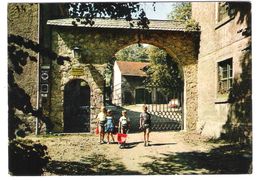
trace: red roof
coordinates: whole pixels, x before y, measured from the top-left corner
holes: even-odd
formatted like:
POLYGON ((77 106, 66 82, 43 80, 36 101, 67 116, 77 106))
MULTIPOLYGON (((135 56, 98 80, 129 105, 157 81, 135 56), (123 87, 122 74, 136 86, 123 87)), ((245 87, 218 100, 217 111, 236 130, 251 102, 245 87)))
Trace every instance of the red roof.
POLYGON ((151 63, 141 62, 136 62, 120 61, 116 61, 117 64, 120 70, 122 75, 133 76, 135 76, 146 77, 147 75, 142 69, 150 64, 151 63))

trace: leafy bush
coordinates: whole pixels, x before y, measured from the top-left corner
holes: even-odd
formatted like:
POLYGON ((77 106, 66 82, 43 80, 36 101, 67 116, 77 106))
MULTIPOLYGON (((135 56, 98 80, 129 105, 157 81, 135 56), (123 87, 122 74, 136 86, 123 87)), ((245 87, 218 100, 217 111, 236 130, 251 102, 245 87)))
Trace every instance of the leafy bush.
POLYGON ((186 25, 185 30, 188 31, 196 30, 200 30, 200 27, 198 21, 197 23, 194 19, 190 19, 185 22, 186 25))
POLYGON ((14 140, 9 142, 9 171, 11 175, 21 176, 32 175, 41 175, 45 169, 42 168, 46 167, 47 163, 49 162, 50 158, 47 154, 47 146, 39 144, 27 143, 23 143, 20 141, 14 140))

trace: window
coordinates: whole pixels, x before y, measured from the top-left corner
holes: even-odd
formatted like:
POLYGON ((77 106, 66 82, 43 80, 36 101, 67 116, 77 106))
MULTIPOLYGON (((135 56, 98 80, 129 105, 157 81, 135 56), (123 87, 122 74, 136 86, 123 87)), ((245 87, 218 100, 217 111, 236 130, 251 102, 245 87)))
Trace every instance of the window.
POLYGON ((233 73, 232 58, 225 60, 218 63, 218 94, 223 95, 228 94, 232 86, 233 80, 233 73))
POLYGON ((221 24, 226 22, 234 18, 234 9, 230 9, 229 4, 226 2, 216 2, 216 22, 221 24))

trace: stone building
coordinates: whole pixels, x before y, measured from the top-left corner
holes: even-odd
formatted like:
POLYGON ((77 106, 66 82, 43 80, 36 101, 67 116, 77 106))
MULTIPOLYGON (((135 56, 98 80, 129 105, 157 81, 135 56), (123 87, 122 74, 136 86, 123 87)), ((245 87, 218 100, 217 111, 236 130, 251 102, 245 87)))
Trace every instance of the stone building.
POLYGON ((149 63, 141 62, 132 62, 120 61, 116 61, 113 68, 113 92, 112 103, 119 106, 123 105, 132 104, 141 104, 146 102, 149 101, 149 97, 151 97, 148 92, 145 88, 143 82, 147 76, 147 75, 143 69, 149 65, 149 63))
POLYGON ((63 8, 62 4, 22 4, 8 4, 8 33, 19 35, 32 40, 60 55, 69 57, 71 61, 67 61, 62 65, 39 54, 39 64, 32 62, 25 66, 25 73, 21 76, 17 76, 17 80, 31 96, 34 107, 42 107, 46 116, 50 118, 54 125, 53 132, 88 132, 94 129, 95 119, 100 107, 104 104, 104 73, 108 62, 116 52, 125 47, 135 43, 147 43, 163 49, 174 59, 182 71, 184 84, 183 121, 183 129, 187 131, 197 131, 212 137, 218 137, 222 134, 234 131, 239 134, 250 135, 251 115, 251 54, 247 47, 251 45, 251 36, 244 36, 250 28, 251 4, 238 2, 235 7, 241 11, 227 12, 224 3, 214 2, 192 2, 192 16, 199 24, 202 30, 187 31, 185 23, 170 21, 151 21, 149 30, 130 28, 128 23, 122 20, 109 20, 97 19, 94 26, 90 27, 82 24, 76 26, 72 25, 73 20, 68 18, 67 13, 63 8), (86 121, 75 123, 70 122, 78 115, 86 121), (78 125, 75 129, 69 130, 72 124, 78 125), (70 112, 75 117, 71 118, 66 113, 70 112), (77 130, 82 126, 86 128, 83 130, 77 130), (84 102, 79 98, 84 97, 84 102), (29 76, 32 72, 34 76, 29 76))

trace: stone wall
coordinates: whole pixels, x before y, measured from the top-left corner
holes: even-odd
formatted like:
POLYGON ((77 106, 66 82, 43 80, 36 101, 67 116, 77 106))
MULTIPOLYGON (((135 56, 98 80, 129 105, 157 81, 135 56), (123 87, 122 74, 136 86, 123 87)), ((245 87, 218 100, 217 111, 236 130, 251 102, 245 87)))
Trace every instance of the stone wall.
MULTIPOLYGON (((38 4, 32 4, 8 3, 8 34, 18 35, 26 39, 31 40, 38 43, 38 4)), ((36 107, 37 99, 37 63, 32 61, 28 60, 26 65, 23 68, 23 73, 20 75, 15 74, 15 80, 20 87, 24 89, 27 94, 31 97, 31 102, 34 108, 36 107)), ((17 111, 21 118, 25 121, 30 125, 32 131, 36 130, 35 129, 35 118, 32 116, 23 114, 19 111, 17 111)), ((35 52, 25 49, 31 56, 38 56, 35 52)))
POLYGON ((184 129, 189 130, 196 130, 198 116, 197 111, 198 111, 197 107, 198 103, 198 96, 197 83, 198 85, 197 78, 197 64, 191 64, 183 67, 184 77, 184 123, 184 129))
POLYGON ((230 115, 230 108, 229 97, 226 96, 225 100, 219 100, 217 94, 217 63, 232 57, 233 59, 233 75, 235 80, 240 76, 242 71, 240 57, 244 49, 248 46, 249 38, 245 38, 241 33, 238 33, 241 29, 247 26, 246 21, 239 20, 240 16, 239 14, 232 18, 224 22, 216 22, 216 2, 197 2, 192 4, 192 17, 198 22, 201 27, 201 34, 198 64, 198 122, 196 128, 198 131, 205 135, 218 138, 223 131, 223 127, 227 122, 230 115))
POLYGON ((59 32, 54 31, 52 35, 54 40, 52 46, 54 51, 59 53, 59 55, 67 56, 71 57, 71 62, 65 61, 64 65, 58 65, 54 62, 52 63, 51 86, 51 105, 50 118, 55 126, 53 132, 63 132, 63 112, 64 88, 67 83, 75 79, 81 79, 87 82, 90 88, 91 94, 90 102, 92 109, 90 110, 91 128, 93 132, 94 126, 96 122, 95 119, 100 109, 103 104, 103 96, 104 82, 103 77, 106 66, 106 64, 96 64, 82 63, 82 61, 75 58, 73 58, 73 53, 71 49, 67 46, 65 41, 60 37, 59 32), (84 74, 79 76, 70 74, 73 67, 80 67, 84 69, 84 74))
POLYGON ((173 32, 147 31, 141 32, 136 30, 116 29, 102 29, 86 28, 72 27, 52 26, 52 49, 60 55, 72 57, 73 62, 66 62, 64 66, 59 66, 53 63, 52 68, 51 108, 50 119, 56 123, 55 131, 62 131, 63 123, 63 88, 66 83, 67 82, 75 78, 80 78, 85 80, 89 85, 91 89, 91 94, 96 102, 92 102, 93 111, 91 123, 94 123, 94 116, 98 111, 103 101, 103 82, 102 75, 106 62, 112 58, 116 52, 125 47, 138 42, 151 44, 163 49, 173 57, 182 69, 185 79, 185 86, 186 111, 184 112, 186 120, 185 119, 186 128, 193 130, 196 126, 197 118, 197 56, 197 48, 195 39, 198 35, 197 33, 181 32, 173 32), (82 65, 85 69, 85 75, 80 77, 74 77, 69 74, 70 69, 74 64, 82 65), (76 60, 73 59, 73 49, 75 46, 80 47, 82 55, 80 59, 76 60), (96 66, 92 65, 99 65, 100 69, 96 66))

